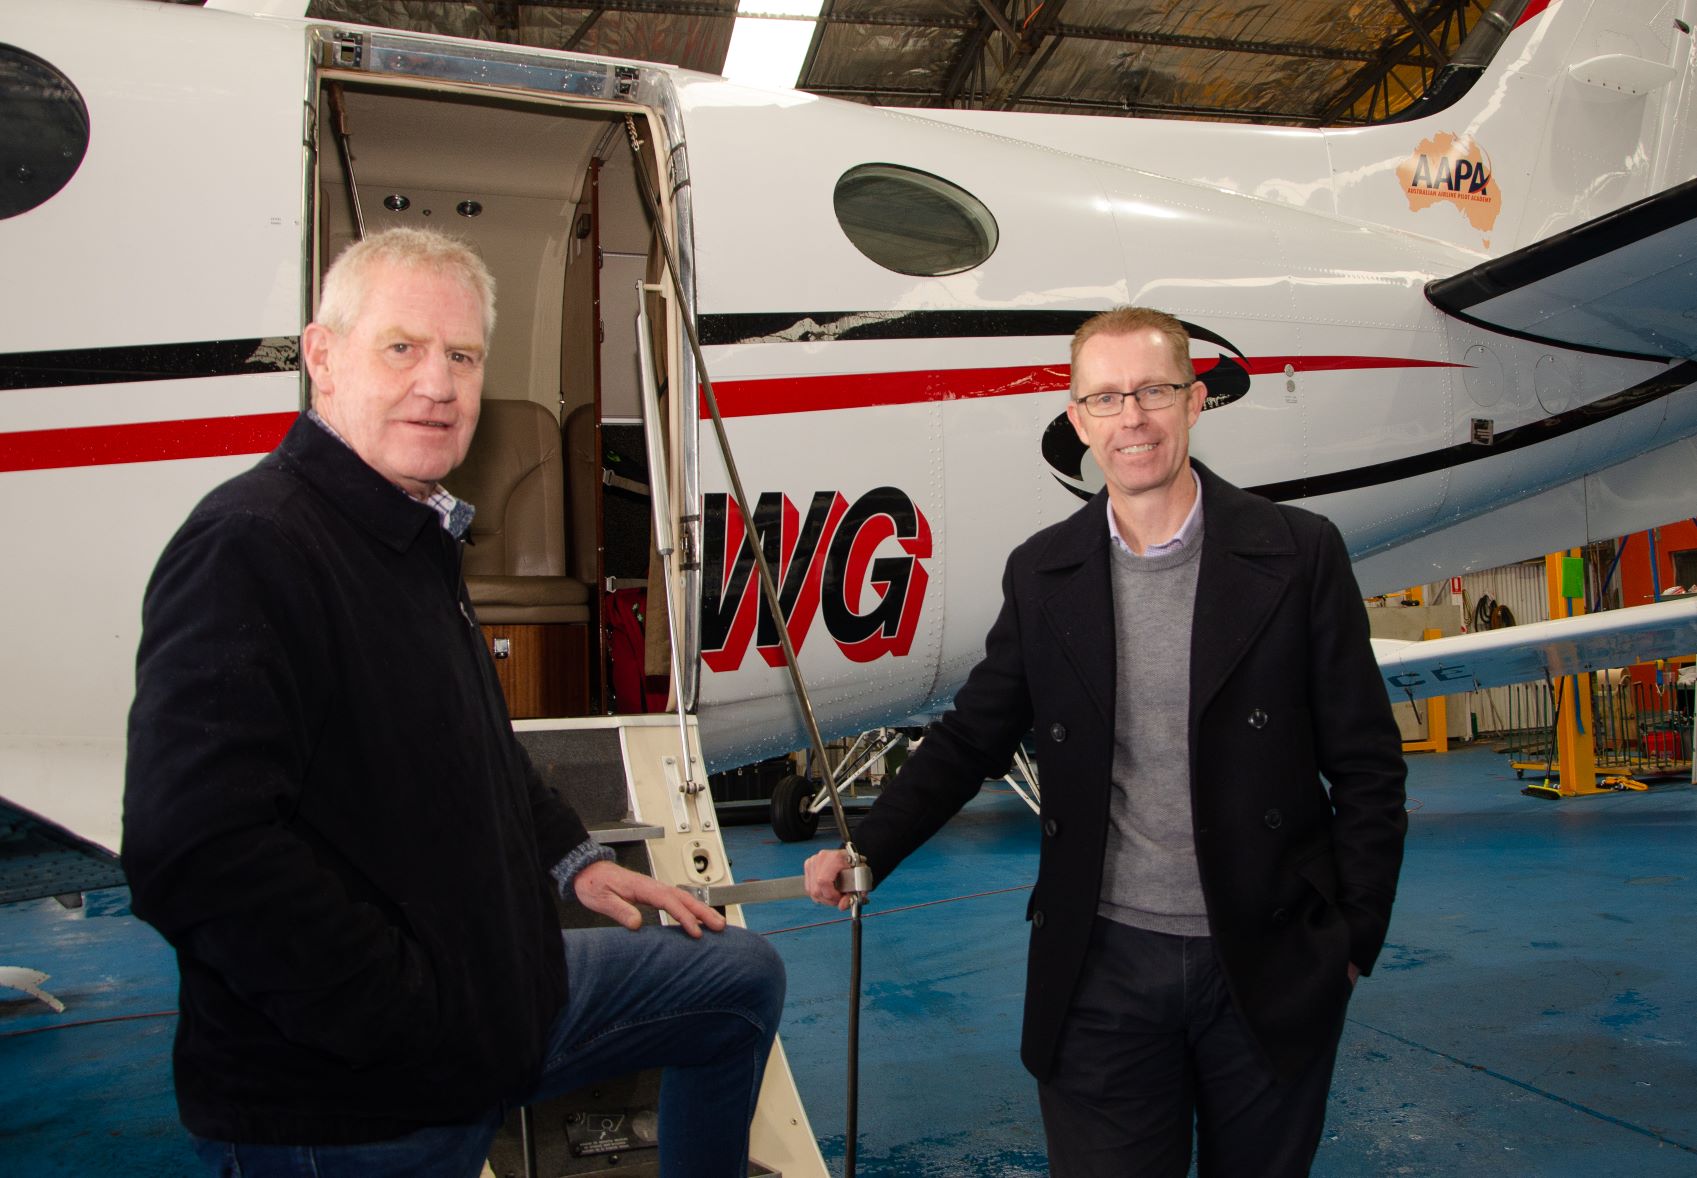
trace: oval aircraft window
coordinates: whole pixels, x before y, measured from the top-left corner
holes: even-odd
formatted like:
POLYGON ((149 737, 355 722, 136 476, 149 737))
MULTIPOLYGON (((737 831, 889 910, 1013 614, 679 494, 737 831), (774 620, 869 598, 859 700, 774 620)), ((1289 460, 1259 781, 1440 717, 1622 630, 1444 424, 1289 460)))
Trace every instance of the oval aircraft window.
POLYGON ((14 46, 0 43, 0 220, 18 215, 45 203, 65 187, 80 166, 89 144, 89 119, 83 99, 69 79, 46 61, 14 46))
POLYGON ((874 263, 900 273, 919 276, 939 276, 959 273, 983 263, 995 250, 999 235, 994 217, 981 201, 956 185, 927 173, 895 165, 878 163, 857 166, 844 173, 834 189, 834 209, 840 225, 851 242, 874 263))

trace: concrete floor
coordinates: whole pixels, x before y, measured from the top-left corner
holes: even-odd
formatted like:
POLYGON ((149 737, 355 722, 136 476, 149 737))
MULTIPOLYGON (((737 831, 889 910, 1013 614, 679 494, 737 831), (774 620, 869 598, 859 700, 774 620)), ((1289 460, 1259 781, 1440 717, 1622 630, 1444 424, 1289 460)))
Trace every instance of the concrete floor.
MULTIPOLYGON (((1482 747, 1410 758, 1410 836, 1399 900, 1383 955, 1352 1001, 1315 1174, 1334 1178, 1368 1175, 1697 1175, 1697 898, 1697 795, 1687 786, 1556 802, 1524 797, 1506 759, 1482 747)), ((1047 1172, 1033 1083, 1016 1061, 1025 944, 1024 903, 1035 874, 1036 823, 1011 794, 986 793, 881 887, 866 922, 860 1156, 865 1174, 1033 1176, 1047 1172)), ((847 926, 817 924, 823 911, 799 902, 749 909, 750 924, 770 932, 791 970, 784 1034, 792 1066, 828 1160, 841 1161, 847 926)), ((798 855, 763 831, 745 827, 728 838, 739 879, 794 872, 798 855)))
MULTIPOLYGON (((1478 748, 1411 758, 1410 842, 1399 902, 1383 958, 1353 999, 1315 1175, 1655 1176, 1697 1174, 1697 808, 1689 787, 1557 802, 1522 797, 1504 758, 1478 748)), ((1012 794, 990 788, 880 889, 866 921, 860 1158, 862 1174, 1013 1177, 1046 1172, 1033 1084, 1016 1061, 1028 894, 1038 845, 1033 818, 1012 794)), ((128 912, 126 891, 93 891, 80 911, 44 899, 0 906, 0 965, 29 965, 55 975, 46 985, 70 1006, 65 1016, 0 990, 0 1175, 183 1175, 195 1168, 170 1095, 169 1044, 174 1025, 175 971, 168 949, 128 912)), ((772 937, 791 971, 783 1037, 816 1133, 833 1168, 841 1169, 848 928, 835 914, 798 901, 749 908, 749 923, 772 937)), ((779 844, 764 826, 729 827, 725 837, 739 880, 794 874, 813 846, 779 844)))

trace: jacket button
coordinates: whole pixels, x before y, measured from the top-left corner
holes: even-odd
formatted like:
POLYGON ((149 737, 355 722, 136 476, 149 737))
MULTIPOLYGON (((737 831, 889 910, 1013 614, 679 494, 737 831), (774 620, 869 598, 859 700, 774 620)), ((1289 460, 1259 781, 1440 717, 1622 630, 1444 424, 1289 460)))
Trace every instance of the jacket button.
POLYGON ((1044 913, 1040 910, 1035 910, 1032 916, 1032 923, 1034 927, 1040 929, 1044 926, 1045 920, 1044 913))
POLYGON ((1057 722, 1050 725, 1049 734, 1052 740, 1058 743, 1064 741, 1067 735, 1067 730, 1063 724, 1057 722))
POLYGON ((1265 728, 1269 718, 1266 712, 1260 708, 1255 708, 1249 713, 1248 722, 1251 727, 1259 730, 1265 728))
POLYGON ((1283 908, 1279 908, 1274 910, 1271 916, 1272 923, 1276 926, 1283 926, 1289 923, 1290 915, 1287 909, 1283 908))
POLYGON ((1053 837, 1057 835, 1059 827, 1057 822, 1054 818, 1049 818, 1044 820, 1042 828, 1043 832, 1046 836, 1053 837))
POLYGON ((1270 829, 1277 830, 1282 824, 1282 814, 1278 809, 1274 808, 1265 812, 1263 819, 1265 825, 1270 829))

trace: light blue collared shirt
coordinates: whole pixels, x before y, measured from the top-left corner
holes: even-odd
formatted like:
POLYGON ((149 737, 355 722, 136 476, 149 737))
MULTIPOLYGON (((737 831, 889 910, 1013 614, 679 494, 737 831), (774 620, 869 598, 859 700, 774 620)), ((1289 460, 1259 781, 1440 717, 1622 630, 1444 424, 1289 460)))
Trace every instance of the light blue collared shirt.
POLYGON ((1191 509, 1175 534, 1168 540, 1159 544, 1150 545, 1141 553, 1134 552, 1125 542, 1117 526, 1110 496, 1107 507, 1107 518, 1110 537, 1113 543, 1130 555, 1145 558, 1155 557, 1178 551, 1194 541, 1200 532, 1202 520, 1202 488, 1199 476, 1192 467, 1190 471, 1196 488, 1196 496, 1191 509))

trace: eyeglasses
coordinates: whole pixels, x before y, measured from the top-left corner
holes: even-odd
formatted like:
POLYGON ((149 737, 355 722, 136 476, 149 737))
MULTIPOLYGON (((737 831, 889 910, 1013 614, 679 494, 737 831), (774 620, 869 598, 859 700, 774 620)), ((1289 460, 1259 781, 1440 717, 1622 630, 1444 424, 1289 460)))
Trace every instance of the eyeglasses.
POLYGON ((1194 381, 1189 382, 1153 384, 1137 388, 1128 392, 1115 391, 1094 393, 1076 399, 1091 416, 1107 417, 1119 414, 1127 397, 1134 398, 1140 408, 1147 411, 1165 408, 1175 403, 1181 391, 1190 388, 1194 381))

